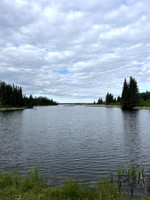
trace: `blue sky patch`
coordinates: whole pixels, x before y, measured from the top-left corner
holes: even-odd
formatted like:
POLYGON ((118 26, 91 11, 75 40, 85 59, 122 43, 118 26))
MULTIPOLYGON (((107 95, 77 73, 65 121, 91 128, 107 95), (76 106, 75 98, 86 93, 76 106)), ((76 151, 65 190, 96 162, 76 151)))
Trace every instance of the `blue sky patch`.
POLYGON ((70 74, 72 73, 67 70, 60 70, 55 72, 57 72, 57 73, 65 75, 70 74))

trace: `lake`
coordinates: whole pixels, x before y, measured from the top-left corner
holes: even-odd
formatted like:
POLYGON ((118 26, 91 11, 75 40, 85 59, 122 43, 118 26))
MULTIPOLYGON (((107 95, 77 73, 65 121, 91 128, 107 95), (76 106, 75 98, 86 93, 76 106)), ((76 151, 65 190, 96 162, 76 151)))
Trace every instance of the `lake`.
POLYGON ((150 111, 146 110, 124 111, 118 108, 93 107, 79 106, 71 106, 69 107, 61 105, 59 106, 37 107, 31 109, 27 109, 22 111, 4 112, 0 112, 0 171, 11 171, 18 169, 23 174, 35 167, 37 167, 42 175, 47 175, 50 184, 55 185, 60 185, 67 177, 72 177, 84 182, 89 183, 93 181, 97 181, 100 177, 106 177, 110 172, 114 173, 119 165, 126 166, 131 163, 133 163, 137 166, 143 166, 147 171, 150 166, 150 111))

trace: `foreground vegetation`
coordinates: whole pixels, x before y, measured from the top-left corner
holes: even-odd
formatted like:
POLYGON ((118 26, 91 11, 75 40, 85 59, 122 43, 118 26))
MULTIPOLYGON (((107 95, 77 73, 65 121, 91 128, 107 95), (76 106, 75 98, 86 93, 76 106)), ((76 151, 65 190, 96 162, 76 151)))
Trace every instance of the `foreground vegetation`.
MULTIPOLYGON (((130 168, 124 171, 119 168, 118 169, 115 176, 111 175, 107 180, 100 181, 95 183, 94 187, 91 185, 87 186, 84 184, 78 184, 78 182, 72 179, 64 183, 64 185, 60 187, 52 187, 48 186, 46 179, 41 179, 37 170, 36 169, 21 178, 19 173, 8 174, 0 173, 0 199, 3 200, 126 200, 131 198, 134 199, 150 199, 150 196, 145 196, 141 194, 137 196, 133 194, 136 184, 142 185, 142 183, 145 184, 144 169, 137 170, 133 164, 130 168), (130 193, 123 195, 123 184, 127 182, 126 186, 129 187, 129 191, 131 191, 131 196, 130 193)), ((149 176, 147 176, 147 182, 149 185, 149 176)))

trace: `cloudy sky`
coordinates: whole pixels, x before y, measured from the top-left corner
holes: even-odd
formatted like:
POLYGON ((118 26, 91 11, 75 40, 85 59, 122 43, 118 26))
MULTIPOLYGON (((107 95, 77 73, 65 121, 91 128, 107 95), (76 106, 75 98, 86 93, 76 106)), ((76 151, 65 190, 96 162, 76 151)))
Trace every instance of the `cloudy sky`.
POLYGON ((60 102, 92 102, 100 97, 104 98, 107 92, 113 93, 115 97, 121 94, 124 78, 128 79, 131 75, 137 80, 140 92, 150 90, 150 0, 0 0, 0 80, 22 86, 24 95, 32 94, 35 96, 46 96, 60 102))

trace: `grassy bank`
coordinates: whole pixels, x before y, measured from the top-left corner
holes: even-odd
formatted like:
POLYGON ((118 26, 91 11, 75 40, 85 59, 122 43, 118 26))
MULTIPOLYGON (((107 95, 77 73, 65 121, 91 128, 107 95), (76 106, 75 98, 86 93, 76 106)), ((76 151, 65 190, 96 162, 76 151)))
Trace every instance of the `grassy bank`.
POLYGON ((23 110, 26 108, 24 107, 12 107, 5 105, 0 104, 0 111, 10 111, 23 110))
POLYGON ((25 107, 15 108, 17 107, 12 107, 10 108, 0 108, 0 112, 3 111, 18 111, 26 109, 25 107))
POLYGON ((145 107, 150 107, 150 99, 144 101, 142 98, 140 101, 140 106, 145 107))
MULTIPOLYGON (((121 108, 121 107, 120 103, 114 103, 112 104, 108 104, 110 105, 104 104, 87 104, 84 106, 91 107, 99 107, 114 108, 121 108)), ((140 106, 132 108, 135 109, 141 109, 150 110, 150 101, 146 101, 142 103, 141 102, 140 106)))
POLYGON ((0 104, 0 109, 3 108, 11 108, 8 106, 0 104))
MULTIPOLYGON (((41 179, 37 170, 33 170, 33 171, 27 174, 22 178, 19 173, 8 174, 0 173, 0 200, 125 200, 130 199, 130 195, 126 196, 123 194, 122 189, 123 180, 122 175, 123 172, 119 169, 118 169, 116 174, 117 182, 113 181, 114 177, 112 175, 106 180, 101 181, 97 182, 94 186, 90 185, 89 186, 78 184, 78 182, 74 180, 70 180, 64 183, 64 185, 60 187, 52 187, 48 186, 46 180, 41 179)), ((138 179, 138 176, 143 176, 143 170, 137 171, 133 165, 131 168, 127 170, 130 186, 134 190, 135 183, 138 179), (135 175, 137 176, 137 180, 135 179, 135 175)), ((150 199, 150 197, 143 197, 145 196, 135 197, 134 195, 133 199, 150 199)))

